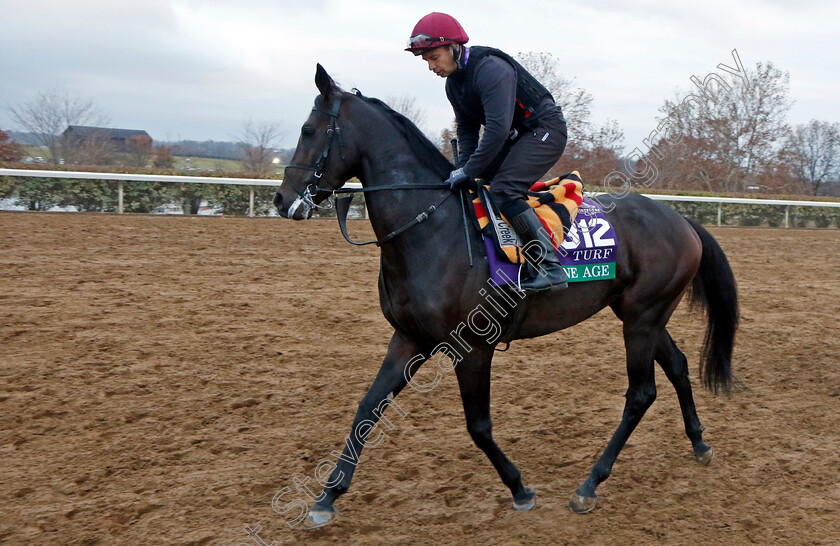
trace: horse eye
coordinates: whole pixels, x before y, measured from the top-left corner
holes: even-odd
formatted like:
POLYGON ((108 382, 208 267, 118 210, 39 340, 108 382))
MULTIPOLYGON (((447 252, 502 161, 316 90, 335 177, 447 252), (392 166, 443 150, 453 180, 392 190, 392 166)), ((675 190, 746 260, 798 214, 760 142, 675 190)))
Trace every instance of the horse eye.
POLYGON ((306 137, 310 137, 314 135, 315 134, 315 130, 311 127, 302 127, 302 135, 306 137))

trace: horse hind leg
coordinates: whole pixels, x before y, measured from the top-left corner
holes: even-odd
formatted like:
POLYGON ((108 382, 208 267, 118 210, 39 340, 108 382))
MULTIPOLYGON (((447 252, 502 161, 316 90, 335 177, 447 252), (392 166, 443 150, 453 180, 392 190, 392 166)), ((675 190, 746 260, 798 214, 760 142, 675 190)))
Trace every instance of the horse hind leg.
POLYGON ((513 507, 518 510, 530 510, 536 505, 536 495, 532 490, 523 486, 520 472, 497 445, 492 436, 492 422, 490 416, 490 366, 493 354, 479 356, 480 362, 473 361, 477 357, 470 356, 470 362, 463 362, 458 365, 456 372, 467 424, 467 429, 476 446, 482 450, 496 469, 503 482, 509 489, 513 497, 513 507))
POLYGON ((676 390, 685 426, 685 432, 692 444, 695 459, 703 465, 711 464, 714 454, 713 449, 702 440, 702 433, 704 428, 701 424, 697 414, 692 392, 687 360, 683 352, 679 349, 667 330, 663 330, 656 347, 655 358, 676 390))

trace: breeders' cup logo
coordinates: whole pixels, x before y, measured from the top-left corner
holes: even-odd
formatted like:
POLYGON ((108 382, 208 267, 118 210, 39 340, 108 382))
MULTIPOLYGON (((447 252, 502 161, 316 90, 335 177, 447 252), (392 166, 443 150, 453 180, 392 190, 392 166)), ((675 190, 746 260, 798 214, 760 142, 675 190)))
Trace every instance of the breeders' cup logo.
POLYGON ((597 217, 599 213, 599 208, 595 207, 585 204, 584 204, 579 207, 578 211, 578 215, 582 215, 592 217, 597 217))

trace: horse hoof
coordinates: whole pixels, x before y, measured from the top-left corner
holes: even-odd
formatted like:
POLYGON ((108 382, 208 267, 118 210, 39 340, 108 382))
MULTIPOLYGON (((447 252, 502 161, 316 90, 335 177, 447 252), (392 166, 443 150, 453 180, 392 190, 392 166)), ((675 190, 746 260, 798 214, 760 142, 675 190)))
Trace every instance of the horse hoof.
POLYGON ((695 458, 701 465, 707 466, 711 463, 714 457, 714 452, 713 448, 709 447, 709 449, 704 452, 700 453, 695 453, 695 458))
POLYGON ((576 492, 572 494, 569 503, 569 507, 573 512, 581 514, 590 512, 595 508, 596 502, 596 497, 584 497, 576 492))
POLYGON ((520 499, 514 498, 513 502, 513 506, 515 510, 524 511, 528 511, 534 508, 536 503, 536 493, 528 488, 525 488, 525 495, 522 495, 520 499))
POLYGON ((303 527, 305 529, 313 529, 321 527, 330 523, 335 519, 337 514, 333 509, 333 511, 311 510, 305 519, 303 527))

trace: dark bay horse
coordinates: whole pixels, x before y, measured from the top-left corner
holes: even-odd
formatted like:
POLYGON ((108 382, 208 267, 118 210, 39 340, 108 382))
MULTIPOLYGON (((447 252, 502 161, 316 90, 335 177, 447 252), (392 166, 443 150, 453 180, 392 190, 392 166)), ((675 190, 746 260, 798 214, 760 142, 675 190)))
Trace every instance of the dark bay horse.
POLYGON ((452 166, 410 121, 377 100, 342 91, 319 64, 315 81, 320 94, 302 130, 293 159, 274 202, 281 215, 299 220, 349 179, 356 176, 365 188, 390 185, 396 188, 364 193, 373 230, 380 240, 402 227, 411 226, 381 245, 381 266, 378 285, 382 312, 394 329, 384 361, 368 392, 362 398, 342 454, 306 520, 309 526, 323 525, 335 517, 334 501, 348 490, 361 451, 378 424, 389 425, 382 413, 407 384, 417 388, 412 377, 421 364, 437 353, 437 366, 456 373, 470 436, 489 459, 512 494, 514 507, 523 511, 535 505, 535 493, 522 484, 521 473, 493 440, 489 401, 491 361, 498 343, 548 334, 583 321, 608 305, 622 322, 629 382, 622 420, 588 477, 571 496, 570 508, 579 513, 594 509, 597 486, 609 476, 618 454, 656 396, 653 361, 657 361, 676 390, 687 434, 698 462, 710 464, 714 451, 704 441, 692 394, 686 358, 666 330, 666 324, 685 293, 690 292, 692 303, 704 307, 708 321, 699 373, 709 390, 728 392, 733 381, 731 357, 739 316, 736 283, 727 259, 717 242, 706 230, 662 204, 632 193, 621 199, 601 198, 619 240, 615 279, 570 284, 566 290, 524 296, 510 287, 492 291, 481 235, 471 228, 466 238, 460 200, 436 185, 446 178, 452 166), (424 210, 428 219, 411 222, 424 210))

